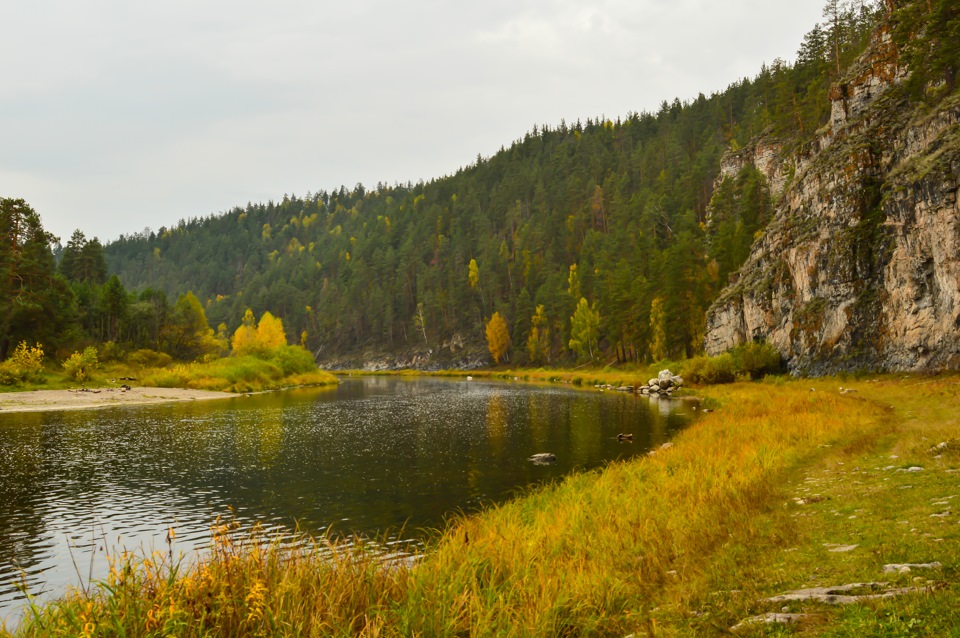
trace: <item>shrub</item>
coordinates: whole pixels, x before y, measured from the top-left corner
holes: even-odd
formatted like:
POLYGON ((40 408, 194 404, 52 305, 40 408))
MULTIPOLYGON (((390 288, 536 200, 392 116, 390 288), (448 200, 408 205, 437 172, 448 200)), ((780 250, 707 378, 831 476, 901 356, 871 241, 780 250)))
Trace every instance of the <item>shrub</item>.
POLYGON ((736 347, 731 351, 737 370, 742 373, 748 374, 754 380, 762 378, 768 374, 776 374, 782 371, 782 358, 778 350, 766 343, 749 343, 736 347))
POLYGON ((17 347, 9 359, 0 364, 0 385, 14 385, 40 379, 42 370, 44 352, 41 345, 37 344, 29 348, 24 340, 17 347))
POLYGON ((164 368, 170 365, 173 360, 169 354, 148 349, 139 349, 127 356, 127 363, 138 366, 144 368, 164 368))
POLYGON ((714 357, 701 356, 691 359, 684 367, 683 373, 687 380, 697 384, 708 385, 734 382, 736 378, 736 369, 733 357, 728 353, 714 357))
POLYGON ((281 345, 270 350, 265 359, 274 363, 281 368, 285 376, 293 374, 310 372, 317 369, 317 364, 312 354, 300 346, 281 345))
POLYGON ((123 361, 126 356, 126 352, 115 341, 109 341, 102 344, 99 349, 98 358, 100 362, 106 362, 123 361))
POLYGON ((63 364, 64 372, 71 378, 77 381, 85 381, 90 379, 93 371, 99 367, 96 348, 92 347, 86 347, 82 353, 76 352, 69 357, 63 364))

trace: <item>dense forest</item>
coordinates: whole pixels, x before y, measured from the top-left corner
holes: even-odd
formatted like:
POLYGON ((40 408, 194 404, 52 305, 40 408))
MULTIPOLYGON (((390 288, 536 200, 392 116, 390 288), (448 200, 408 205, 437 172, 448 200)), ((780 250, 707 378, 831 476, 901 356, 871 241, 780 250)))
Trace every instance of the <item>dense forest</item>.
MULTIPOLYGON (((433 347, 456 337, 477 345, 493 334, 499 359, 535 364, 579 358, 631 360, 689 356, 701 350, 705 311, 746 257, 756 233, 761 232, 774 205, 764 177, 750 166, 718 183, 721 156, 761 137, 797 149, 829 118, 829 91, 845 67, 865 48, 878 25, 889 18, 906 59, 921 69, 919 86, 934 80, 952 85, 956 76, 957 7, 950 1, 873 2, 829 0, 822 21, 805 36, 793 63, 777 60, 721 92, 687 101, 663 102, 657 112, 539 126, 494 155, 430 183, 344 188, 249 205, 210 217, 181 220, 176 226, 121 237, 104 248, 78 231, 61 251, 56 274, 52 255, 42 257, 58 311, 47 310, 50 342, 84 339, 156 348, 183 358, 193 353, 177 345, 175 325, 187 325, 200 312, 225 335, 239 327, 248 309, 282 316, 290 340, 320 352, 396 351, 420 345, 433 347)), ((10 314, 0 331, 4 348, 28 332, 29 314, 10 314)))

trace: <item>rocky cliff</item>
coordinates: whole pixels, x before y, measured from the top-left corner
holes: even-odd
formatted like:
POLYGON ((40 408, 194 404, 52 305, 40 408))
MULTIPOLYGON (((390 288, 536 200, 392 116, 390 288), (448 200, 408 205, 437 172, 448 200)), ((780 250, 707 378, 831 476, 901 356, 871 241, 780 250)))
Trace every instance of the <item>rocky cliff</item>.
POLYGON ((795 373, 822 374, 846 370, 931 370, 960 367, 960 210, 956 194, 960 167, 960 99, 954 94, 933 107, 909 98, 899 87, 906 76, 887 34, 880 31, 864 54, 831 93, 831 119, 813 142, 785 157, 778 144, 761 142, 727 159, 729 173, 749 161, 766 174, 778 201, 773 218, 735 279, 708 311, 704 348, 715 355, 741 343, 763 339, 779 349, 795 373))

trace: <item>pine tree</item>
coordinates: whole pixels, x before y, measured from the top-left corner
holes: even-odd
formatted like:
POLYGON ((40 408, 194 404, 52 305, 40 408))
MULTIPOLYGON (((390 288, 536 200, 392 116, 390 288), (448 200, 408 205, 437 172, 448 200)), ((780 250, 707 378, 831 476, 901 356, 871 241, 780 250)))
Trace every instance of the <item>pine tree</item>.
POLYGON ((926 84, 932 81, 942 81, 946 88, 946 94, 952 93, 956 85, 957 76, 960 71, 960 5, 954 0, 906 0, 894 13, 894 38, 900 46, 911 71, 910 86, 919 93, 926 84))
POLYGON ((10 353, 11 344, 22 341, 56 343, 62 338, 64 330, 72 321, 73 296, 63 281, 55 276, 54 258, 50 246, 57 238, 44 230, 39 215, 22 199, 0 198, 0 362, 10 353))
POLYGON ((115 342, 120 340, 121 334, 121 328, 127 314, 128 302, 127 292, 117 275, 113 275, 102 288, 100 299, 100 308, 106 324, 106 340, 115 342))

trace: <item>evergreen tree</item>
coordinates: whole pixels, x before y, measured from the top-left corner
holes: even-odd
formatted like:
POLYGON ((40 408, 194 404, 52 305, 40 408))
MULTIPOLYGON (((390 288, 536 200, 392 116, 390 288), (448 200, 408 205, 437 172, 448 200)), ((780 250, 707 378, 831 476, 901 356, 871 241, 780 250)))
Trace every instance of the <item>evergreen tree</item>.
POLYGON ((918 93, 930 81, 942 81, 948 94, 952 93, 956 85, 957 76, 960 71, 960 5, 954 0, 906 0, 893 14, 895 39, 900 46, 903 55, 911 70, 910 87, 918 93))
POLYGON ((127 293, 118 276, 114 274, 103 287, 100 298, 100 308, 104 318, 105 326, 105 340, 115 342, 120 340, 122 324, 127 317, 128 300, 127 293))
POLYGON ((0 198, 0 361, 6 359, 13 345, 22 341, 39 342, 53 346, 62 339, 72 319, 72 295, 63 281, 55 276, 54 258, 50 246, 57 239, 43 229, 39 215, 22 199, 0 198))

